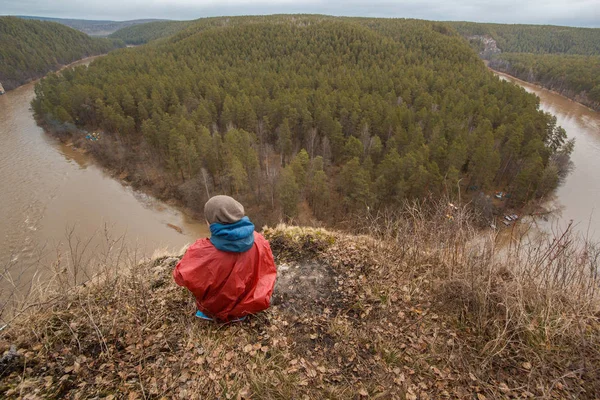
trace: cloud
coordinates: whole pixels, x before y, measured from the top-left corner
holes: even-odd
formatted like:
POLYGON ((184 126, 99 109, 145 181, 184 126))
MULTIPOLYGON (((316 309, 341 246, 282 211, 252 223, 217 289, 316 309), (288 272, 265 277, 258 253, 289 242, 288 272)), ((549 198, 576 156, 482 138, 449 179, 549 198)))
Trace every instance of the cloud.
POLYGON ((193 0, 63 0, 59 1, 29 0, 0 0, 0 14, 11 15, 31 15, 95 19, 115 19, 119 20, 143 18, 193 19, 209 16, 290 13, 313 13, 337 15, 383 17, 400 17, 439 20, 461 20, 485 22, 553 24, 600 27, 600 8, 597 0, 499 0, 456 0, 451 2, 443 0, 347 0, 193 0))

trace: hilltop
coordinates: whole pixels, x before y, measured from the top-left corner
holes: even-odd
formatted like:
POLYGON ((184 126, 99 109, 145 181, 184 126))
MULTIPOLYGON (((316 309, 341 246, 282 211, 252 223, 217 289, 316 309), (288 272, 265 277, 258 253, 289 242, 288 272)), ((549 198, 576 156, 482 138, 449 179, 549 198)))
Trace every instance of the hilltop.
POLYGON ((181 256, 167 256, 126 269, 113 265, 102 265, 100 274, 85 286, 63 287, 52 301, 42 301, 1 334, 0 348, 5 354, 0 360, 0 393, 6 398, 26 397, 77 398, 258 398, 263 399, 318 398, 465 398, 598 398, 600 385, 596 372, 600 366, 597 279, 585 282, 577 279, 590 278, 572 259, 574 248, 566 235, 555 245, 542 246, 539 253, 518 251, 502 262, 491 241, 482 240, 477 248, 465 246, 474 235, 460 215, 450 224, 441 212, 434 223, 418 212, 387 226, 393 231, 372 230, 373 236, 357 236, 323 230, 281 226, 263 231, 277 256, 278 278, 271 309, 239 324, 221 325, 201 322, 193 317, 194 305, 191 296, 172 282, 171 271, 181 256), (576 267, 575 279, 553 279, 576 267))

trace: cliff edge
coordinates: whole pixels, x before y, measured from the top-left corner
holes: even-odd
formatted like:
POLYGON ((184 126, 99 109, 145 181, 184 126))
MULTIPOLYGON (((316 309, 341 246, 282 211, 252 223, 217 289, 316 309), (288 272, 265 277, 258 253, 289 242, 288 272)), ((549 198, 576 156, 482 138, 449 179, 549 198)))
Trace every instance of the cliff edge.
MULTIPOLYGON (((215 398, 232 399, 395 398, 410 399, 469 398, 592 398, 600 396, 600 331, 595 300, 588 295, 583 303, 580 295, 545 281, 537 283, 497 260, 492 247, 484 243, 473 248, 466 247, 461 227, 450 225, 427 236, 415 225, 402 236, 357 236, 323 230, 283 226, 264 230, 276 257, 280 273, 270 309, 239 324, 219 325, 195 319, 193 297, 172 282, 171 272, 180 257, 163 257, 122 270, 108 269, 84 286, 75 287, 15 322, 0 335, 0 395, 4 398, 130 398, 215 398)), ((555 246, 551 257, 539 256, 549 265, 562 257, 555 246)))

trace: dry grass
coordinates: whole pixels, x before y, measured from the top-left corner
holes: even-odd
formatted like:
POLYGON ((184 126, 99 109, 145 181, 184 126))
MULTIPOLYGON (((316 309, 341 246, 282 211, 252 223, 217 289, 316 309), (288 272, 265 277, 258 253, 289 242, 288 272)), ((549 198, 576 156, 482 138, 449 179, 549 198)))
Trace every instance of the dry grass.
POLYGON ((506 387, 519 388, 523 393, 545 398, 598 398, 600 394, 600 283, 599 276, 600 248, 574 233, 571 226, 561 233, 550 236, 524 229, 519 237, 506 242, 508 231, 483 234, 471 228, 472 216, 466 208, 452 211, 453 219, 448 219, 448 209, 439 204, 431 208, 412 204, 392 215, 378 215, 369 219, 365 226, 366 230, 373 232, 386 244, 388 254, 396 254, 406 266, 394 270, 392 277, 406 277, 411 282, 419 282, 416 289, 428 291, 436 309, 454 319, 450 321, 473 351, 469 356, 463 354, 463 363, 468 366, 492 397, 506 397, 506 387))
POLYGON ((280 277, 271 309, 241 324, 221 325, 200 322, 193 317, 194 305, 189 293, 173 284, 170 273, 178 257, 163 257, 148 263, 132 263, 120 272, 107 267, 84 287, 73 286, 57 299, 20 318, 1 334, 0 349, 8 354, 12 344, 20 356, 1 364, 0 395, 9 398, 249 398, 261 399, 320 398, 500 398, 528 396, 542 398, 597 398, 600 394, 600 338, 597 269, 598 253, 591 247, 572 240, 570 231, 553 242, 539 243, 523 240, 519 246, 497 248, 495 236, 482 238, 471 227, 467 211, 457 209, 451 222, 444 207, 426 213, 422 207, 407 206, 401 213, 365 217, 364 229, 370 236, 355 236, 322 230, 282 226, 265 230, 280 266, 280 277))

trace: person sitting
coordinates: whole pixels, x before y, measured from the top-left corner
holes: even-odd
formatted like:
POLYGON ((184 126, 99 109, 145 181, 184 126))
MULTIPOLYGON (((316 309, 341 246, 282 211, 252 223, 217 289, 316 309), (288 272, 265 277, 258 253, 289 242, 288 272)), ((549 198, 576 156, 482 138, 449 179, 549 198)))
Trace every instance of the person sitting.
POLYGON ((251 314, 255 314, 268 308, 276 279, 276 268, 269 242, 259 233, 254 230, 254 225, 245 214, 244 207, 232 197, 220 195, 209 198, 204 208, 205 217, 210 228, 211 237, 200 239, 190 246, 173 271, 175 283, 188 289, 196 298, 197 311, 196 316, 203 319, 230 322, 240 320, 251 314))

